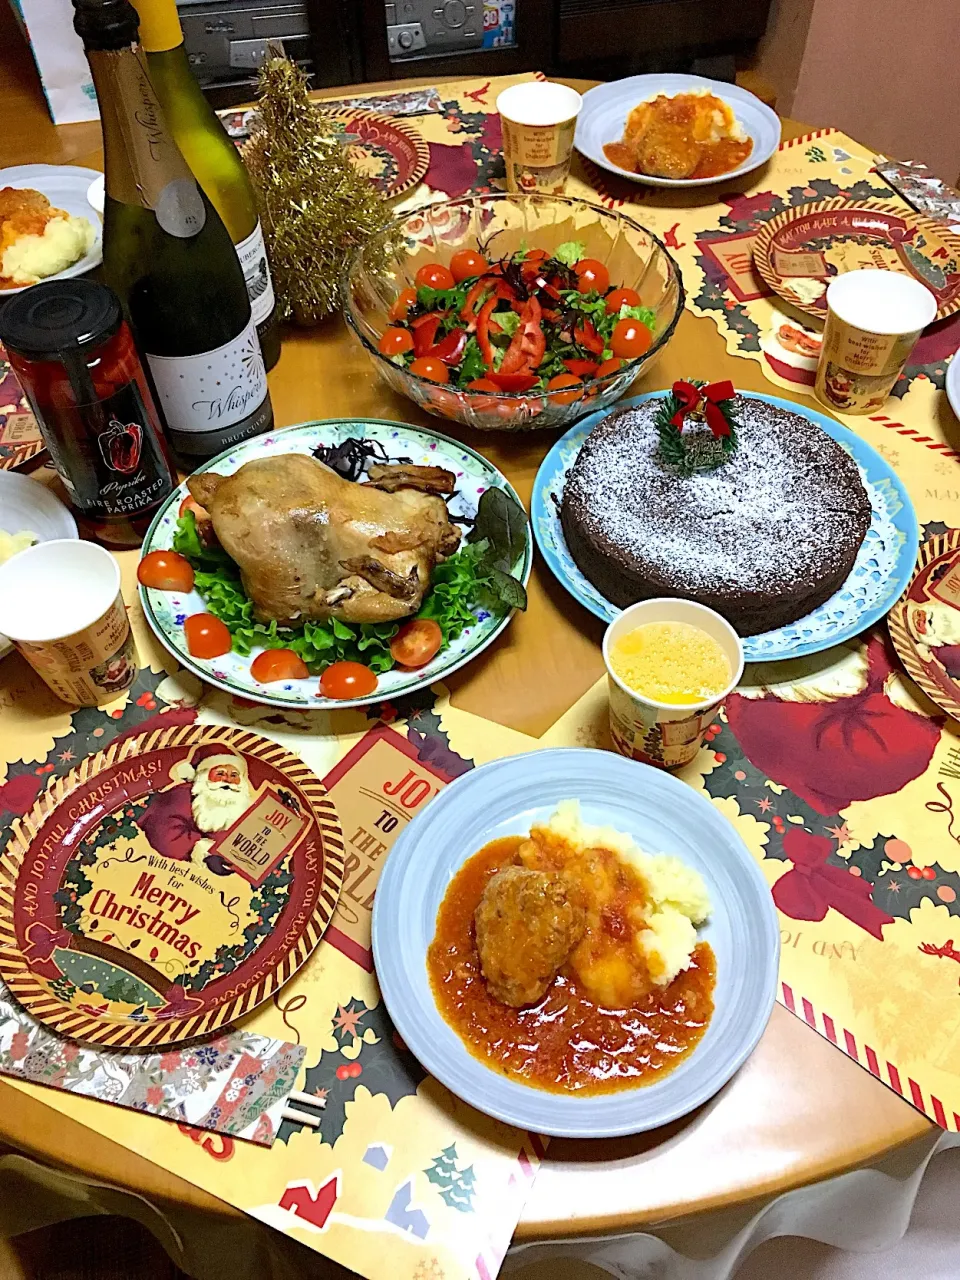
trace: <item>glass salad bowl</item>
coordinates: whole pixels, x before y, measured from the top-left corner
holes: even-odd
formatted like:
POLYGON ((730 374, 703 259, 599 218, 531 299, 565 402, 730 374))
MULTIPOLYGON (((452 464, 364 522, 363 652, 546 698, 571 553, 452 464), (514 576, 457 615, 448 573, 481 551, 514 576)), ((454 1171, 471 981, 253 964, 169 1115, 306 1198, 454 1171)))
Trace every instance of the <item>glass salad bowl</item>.
POLYGON ((535 428, 565 428, 584 414, 608 407, 625 395, 638 375, 654 361, 672 337, 684 305, 684 292, 679 267, 658 237, 625 214, 570 197, 496 193, 468 196, 424 206, 399 217, 389 229, 357 252, 344 271, 344 319, 369 354, 381 377, 396 391, 410 398, 427 412, 482 430, 514 431, 535 428), (536 390, 517 392, 458 389, 455 369, 445 385, 417 375, 377 349, 381 337, 391 323, 390 310, 403 289, 415 288, 417 270, 431 262, 447 266, 459 250, 481 251, 490 262, 529 250, 553 251, 571 241, 585 245, 583 256, 600 260, 608 270, 611 288, 631 288, 654 314, 652 343, 642 355, 622 360, 619 368, 602 376, 585 376, 580 385, 554 391, 536 390), (383 262, 383 242, 391 246, 383 262))

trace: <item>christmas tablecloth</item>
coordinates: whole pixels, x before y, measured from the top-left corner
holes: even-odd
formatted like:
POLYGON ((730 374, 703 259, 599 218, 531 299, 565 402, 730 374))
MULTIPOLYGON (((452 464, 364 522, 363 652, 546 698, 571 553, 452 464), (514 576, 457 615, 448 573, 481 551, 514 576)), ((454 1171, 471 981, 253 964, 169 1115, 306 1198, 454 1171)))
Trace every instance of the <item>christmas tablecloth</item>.
MULTIPOLYGON (((241 1142, 226 1133, 206 1133, 57 1090, 41 1090, 42 1101, 363 1275, 380 1279, 385 1255, 396 1280, 487 1280, 498 1272, 544 1149, 543 1141, 480 1115, 427 1076, 396 1035, 381 1002, 370 953, 370 918, 376 880, 389 847, 411 817, 453 778, 485 760, 536 747, 534 740, 450 707, 443 689, 429 690, 397 707, 328 713, 284 711, 257 706, 208 689, 161 651, 148 630, 138 603, 129 610, 143 669, 126 698, 106 709, 71 710, 51 695, 16 654, 3 661, 0 704, 0 841, 48 782, 118 735, 180 722, 247 726, 287 747, 324 779, 338 811, 346 842, 346 872, 340 904, 319 950, 275 999, 239 1024, 240 1029, 306 1047, 298 1088, 326 1101, 319 1130, 285 1121, 270 1149, 241 1142)), ((135 601, 135 556, 123 556, 125 600, 135 601)), ((0 1052, 18 1028, 5 1035, 0 1002, 0 1052)), ((30 1093, 40 1086, 9 1081, 30 1093)))

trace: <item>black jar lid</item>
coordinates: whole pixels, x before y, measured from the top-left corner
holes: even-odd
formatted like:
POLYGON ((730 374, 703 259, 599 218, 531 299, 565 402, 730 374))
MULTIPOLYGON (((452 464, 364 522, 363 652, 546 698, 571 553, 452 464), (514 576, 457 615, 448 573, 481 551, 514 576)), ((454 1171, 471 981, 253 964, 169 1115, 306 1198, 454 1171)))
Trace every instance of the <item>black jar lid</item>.
POLYGON ((123 320, 121 304, 116 294, 106 286, 87 279, 76 278, 40 283, 12 296, 0 309, 0 340, 7 349, 29 360, 56 360, 62 353, 73 352, 102 344, 117 332, 123 320))

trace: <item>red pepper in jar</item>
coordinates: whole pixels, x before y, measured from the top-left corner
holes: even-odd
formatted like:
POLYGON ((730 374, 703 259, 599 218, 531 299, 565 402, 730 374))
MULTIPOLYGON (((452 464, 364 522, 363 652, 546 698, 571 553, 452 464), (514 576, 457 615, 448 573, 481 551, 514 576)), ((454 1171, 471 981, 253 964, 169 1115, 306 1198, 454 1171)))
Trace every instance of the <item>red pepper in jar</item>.
POLYGON ((56 467, 86 528, 101 540, 116 545, 138 545, 152 518, 176 483, 162 433, 162 422, 117 296, 107 287, 82 278, 44 282, 10 298, 0 313, 0 335, 12 367, 25 392, 56 467))

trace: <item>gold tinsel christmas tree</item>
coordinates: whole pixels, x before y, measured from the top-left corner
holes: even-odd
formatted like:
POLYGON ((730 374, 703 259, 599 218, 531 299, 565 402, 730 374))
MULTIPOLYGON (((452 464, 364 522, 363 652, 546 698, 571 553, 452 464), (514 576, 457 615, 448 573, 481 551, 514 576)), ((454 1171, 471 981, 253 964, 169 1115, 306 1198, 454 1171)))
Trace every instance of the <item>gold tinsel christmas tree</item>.
POLYGON ((355 249, 375 234, 382 233, 391 220, 391 211, 372 184, 351 165, 332 125, 323 118, 307 95, 307 76, 287 57, 270 57, 263 63, 259 80, 259 126, 242 152, 257 195, 281 318, 305 325, 315 324, 340 305, 340 271, 355 249))

